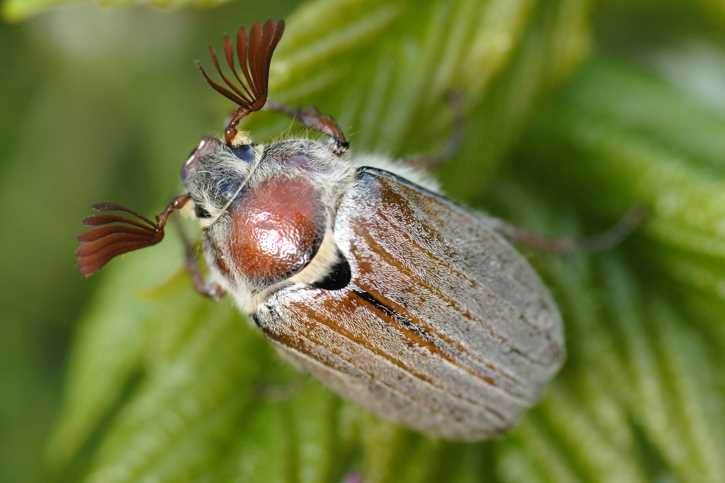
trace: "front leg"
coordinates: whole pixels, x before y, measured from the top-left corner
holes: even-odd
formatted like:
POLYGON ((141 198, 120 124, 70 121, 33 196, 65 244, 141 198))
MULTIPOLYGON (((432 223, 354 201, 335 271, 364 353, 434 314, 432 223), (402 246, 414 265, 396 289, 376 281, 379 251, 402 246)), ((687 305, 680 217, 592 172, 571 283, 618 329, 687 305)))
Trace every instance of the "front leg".
POLYGON ((205 280, 201 272, 199 259, 197 255, 197 248, 188 238, 185 232, 179 223, 177 223, 178 230, 184 247, 185 257, 185 267, 192 279, 193 285, 196 291, 204 297, 217 301, 225 295, 226 291, 219 284, 214 282, 210 283, 205 280))
POLYGON ((201 273, 199 266, 199 261, 193 246, 190 244, 185 247, 186 256, 185 257, 185 266, 192 279, 195 290, 200 294, 215 301, 219 301, 224 296, 226 292, 218 283, 214 282, 210 283, 206 281, 201 273))
POLYGON ((326 135, 329 137, 333 152, 338 156, 342 156, 349 148, 349 144, 342 130, 333 117, 328 115, 322 114, 314 107, 306 108, 295 108, 274 102, 270 101, 266 104, 265 110, 270 110, 284 114, 292 118, 308 128, 313 129, 326 135))

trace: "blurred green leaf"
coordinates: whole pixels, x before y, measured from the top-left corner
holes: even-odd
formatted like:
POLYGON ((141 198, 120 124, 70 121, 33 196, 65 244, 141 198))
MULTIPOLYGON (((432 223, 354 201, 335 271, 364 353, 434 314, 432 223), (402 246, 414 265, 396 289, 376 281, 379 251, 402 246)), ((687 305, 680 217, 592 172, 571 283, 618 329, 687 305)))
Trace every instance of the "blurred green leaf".
MULTIPOLYGON (((723 264, 723 114, 654 76, 621 62, 595 58, 580 67, 592 48, 590 25, 597 12, 592 3, 573 0, 459 0, 452 2, 318 0, 303 4, 288 20, 288 29, 272 64, 271 97, 292 104, 313 105, 338 117, 356 149, 414 158, 434 151, 446 142, 452 116, 444 97, 450 89, 462 93, 466 102, 466 139, 462 150, 439 174, 448 193, 472 204, 485 204, 523 226, 541 232, 576 237, 600 228, 636 203, 650 207, 651 217, 623 247, 599 256, 531 256, 557 297, 566 322, 569 361, 542 401, 510 434, 494 441, 467 445, 433 440, 372 416, 287 366, 228 301, 215 306, 194 296, 189 279, 171 268, 179 254, 167 245, 114 262, 103 278, 82 319, 68 373, 66 398, 50 452, 59 470, 72 461, 89 459, 86 482, 183 481, 337 482, 359 473, 366 483, 390 482, 483 481, 649 481, 718 482, 725 473, 725 377, 719 369, 725 361, 725 332, 722 328, 723 264)), ((262 112, 245 125, 262 142, 291 132, 289 121, 262 112)), ((225 113, 229 103, 211 96, 210 108, 225 113)), ((156 171, 150 183, 167 186, 156 171)))
POLYGON ((569 88, 552 103, 551 109, 537 116, 523 149, 532 161, 526 167, 536 177, 558 165, 560 176, 544 178, 544 183, 553 189, 565 189, 581 203, 603 215, 613 217, 636 204, 642 204, 652 210, 644 231, 650 241, 649 248, 642 255, 668 267, 670 278, 719 297, 723 296, 721 283, 725 256, 725 226, 721 223, 725 214, 725 164, 722 157, 725 147, 721 133, 725 127, 725 115, 680 92, 663 81, 627 65, 599 60, 588 65, 569 88))
POLYGON ((142 254, 123 268, 109 267, 109 274, 105 277, 83 319, 79 323, 74 354, 69 364, 70 377, 61 421, 50 447, 51 459, 57 462, 66 461, 75 453, 118 398, 134 372, 141 369, 147 339, 151 338, 151 320, 177 331, 188 320, 192 319, 192 310, 167 314, 154 320, 149 305, 142 303, 128 303, 128 293, 140 298, 138 282, 143 279, 150 286, 163 281, 164 274, 181 261, 180 253, 156 248, 142 254))
MULTIPOLYGON (((6 0, 2 5, 2 13, 5 18, 10 21, 20 21, 43 12, 50 9, 86 3, 90 3, 90 0, 6 0)), ((161 8, 206 7, 218 6, 230 0, 95 0, 92 2, 104 7, 127 7, 139 5, 148 5, 161 8)))

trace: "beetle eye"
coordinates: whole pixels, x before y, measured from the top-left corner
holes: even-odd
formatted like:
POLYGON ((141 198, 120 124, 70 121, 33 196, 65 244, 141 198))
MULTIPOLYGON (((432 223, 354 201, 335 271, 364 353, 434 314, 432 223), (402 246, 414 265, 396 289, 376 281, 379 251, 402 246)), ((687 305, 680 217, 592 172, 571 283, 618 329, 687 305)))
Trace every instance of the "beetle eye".
POLYGON ((194 211, 197 218, 209 218, 212 216, 211 215, 208 211, 198 204, 194 204, 194 211))
POLYGON ((218 192, 225 201, 228 201, 236 192, 240 184, 239 180, 225 180, 218 184, 218 192))
POLYGON ((254 157, 255 153, 253 148, 251 144, 244 144, 239 146, 232 148, 232 152, 240 159, 246 162, 251 163, 254 161, 254 157))

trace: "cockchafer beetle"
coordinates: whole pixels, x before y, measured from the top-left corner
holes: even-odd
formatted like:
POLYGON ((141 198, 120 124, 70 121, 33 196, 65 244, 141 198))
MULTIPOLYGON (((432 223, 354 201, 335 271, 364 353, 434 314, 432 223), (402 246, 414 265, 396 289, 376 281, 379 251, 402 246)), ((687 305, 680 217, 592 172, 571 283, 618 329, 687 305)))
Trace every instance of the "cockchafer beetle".
POLYGON ((99 213, 83 221, 92 227, 82 234, 76 256, 82 274, 89 277, 115 256, 161 242, 168 215, 190 203, 202 229, 204 254, 211 273, 205 281, 192 255, 187 263, 198 291, 217 300, 226 292, 294 364, 316 376, 328 387, 383 417, 436 436, 458 440, 476 440, 499 434, 512 426, 520 414, 536 401, 543 387, 559 369, 565 357, 561 318, 555 302, 525 258, 510 244, 509 239, 553 251, 564 251, 577 247, 604 248, 617 242, 635 225, 641 214, 633 212, 605 235, 584 244, 542 238, 496 219, 465 209, 440 194, 434 184, 406 165, 375 156, 350 156, 348 140, 333 118, 312 109, 296 109, 267 101, 267 82, 272 54, 285 29, 283 21, 268 21, 237 32, 235 49, 227 36, 224 40, 225 60, 234 78, 223 73, 214 50, 210 48, 212 62, 225 85, 217 83, 199 66, 209 85, 239 106, 226 125, 224 139, 204 137, 184 164, 180 175, 187 193, 175 198, 154 221, 113 202, 94 205, 99 213), (264 107, 288 115, 305 126, 327 135, 328 143, 310 139, 289 139, 266 145, 254 143, 236 127, 241 118, 264 107))

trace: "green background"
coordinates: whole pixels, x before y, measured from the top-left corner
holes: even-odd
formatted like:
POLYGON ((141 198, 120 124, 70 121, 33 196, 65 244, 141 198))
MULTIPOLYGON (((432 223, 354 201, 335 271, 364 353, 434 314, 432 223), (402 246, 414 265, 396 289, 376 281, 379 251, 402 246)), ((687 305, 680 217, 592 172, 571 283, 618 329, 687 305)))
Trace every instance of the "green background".
MULTIPOLYGON (((113 1, 5 0, 0 28, 0 146, 0 200, 7 217, 0 236, 1 308, 0 481, 243 481, 336 482, 357 471, 367 482, 471 481, 725 481, 725 159, 725 1, 458 0, 451 2, 320 0, 311 2, 113 1), (207 61, 206 46, 243 25, 270 17, 288 19, 288 29, 272 64, 271 97, 292 104, 314 104, 339 119, 355 149, 408 157, 433 152, 445 143, 452 119, 443 99, 450 88, 465 94, 466 127, 464 148, 436 173, 452 198, 549 235, 583 236, 605 228, 636 203, 650 208, 650 220, 621 246, 605 254, 557 256, 527 253, 551 287, 565 318, 569 360, 542 400, 511 433, 495 441, 465 445, 432 440, 376 419, 287 367, 228 301, 215 306, 195 296, 179 268, 182 252, 176 239, 120 260, 86 282, 74 267, 75 238, 92 202, 111 199, 151 214, 178 192, 180 163, 203 134, 219 134, 230 103, 207 88, 191 61, 207 61)), ((297 132, 287 120, 260 113, 247 125, 261 143, 297 132)))

